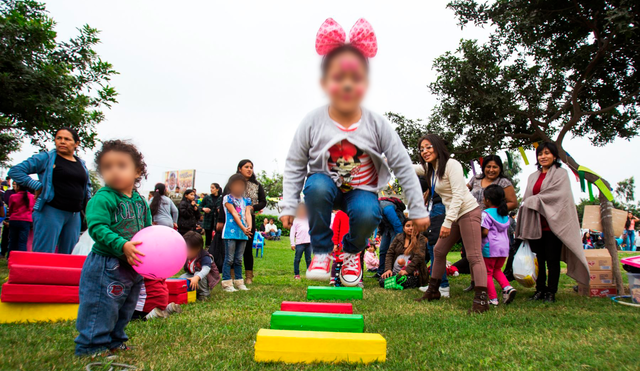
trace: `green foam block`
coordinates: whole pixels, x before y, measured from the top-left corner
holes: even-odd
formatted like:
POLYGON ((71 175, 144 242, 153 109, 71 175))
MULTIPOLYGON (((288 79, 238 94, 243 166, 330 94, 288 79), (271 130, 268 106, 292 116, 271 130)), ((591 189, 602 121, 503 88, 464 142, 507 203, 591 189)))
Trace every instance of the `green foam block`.
POLYGON ((362 315, 358 314, 344 314, 322 313, 298 312, 275 311, 271 317, 271 329, 282 330, 314 331, 335 332, 364 333, 364 320, 362 315))
POLYGON ((338 300, 363 299, 363 292, 362 288, 358 287, 341 287, 319 286, 309 286, 307 289, 307 300, 338 300))

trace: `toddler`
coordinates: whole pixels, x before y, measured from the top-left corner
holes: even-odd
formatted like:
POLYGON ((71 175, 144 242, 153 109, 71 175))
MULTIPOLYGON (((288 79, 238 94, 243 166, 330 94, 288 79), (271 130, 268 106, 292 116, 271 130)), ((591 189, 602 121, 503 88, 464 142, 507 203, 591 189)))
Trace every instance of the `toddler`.
POLYGON ((27 245, 33 219, 33 208, 35 203, 35 199, 34 195, 28 192, 26 187, 15 184, 14 189, 16 192, 9 197, 8 214, 10 216, 9 227, 9 253, 14 250, 27 251, 27 245))
POLYGON ((79 334, 76 338, 75 355, 101 355, 110 356, 117 351, 123 351, 131 349, 125 344, 128 338, 124 330, 131 319, 135 309, 143 279, 131 266, 142 262, 138 256, 145 256, 135 247, 142 242, 131 240, 135 233, 152 224, 151 214, 147 202, 136 190, 142 178, 147 176, 146 165, 142 155, 132 144, 119 140, 105 141, 102 149, 95 154, 96 169, 106 184, 91 199, 86 208, 86 219, 88 226, 88 231, 94 242, 92 249, 86 259, 82 269, 79 288, 79 307, 76 325, 79 334))
POLYGON ((240 290, 249 290, 244 283, 242 276, 242 261, 243 255, 247 242, 251 236, 252 219, 250 209, 251 199, 243 197, 247 184, 247 180, 242 174, 236 173, 230 177, 225 189, 230 193, 223 197, 222 203, 225 214, 225 222, 222 233, 222 238, 225 245, 225 256, 223 266, 223 274, 222 287, 225 292, 234 292, 240 290), (231 271, 233 265, 235 279, 231 280, 231 271))
POLYGON ((371 272, 377 272, 379 265, 379 259, 376 255, 376 247, 374 244, 370 244, 367 248, 366 252, 365 253, 364 260, 368 271, 371 272))
POLYGON ((487 289, 490 305, 498 306, 498 299, 493 280, 495 278, 503 289, 503 300, 504 304, 509 304, 514 300, 517 292, 511 285, 502 271, 502 268, 509 254, 509 244, 508 229, 510 224, 504 191, 499 185, 490 185, 484 191, 484 199, 485 209, 482 214, 482 251, 487 271, 488 280, 487 289))
POLYGON ((311 243, 314 255, 306 277, 313 280, 329 280, 331 267, 330 253, 334 247, 330 225, 332 209, 344 210, 349 216, 350 229, 341 241, 343 263, 338 276, 344 286, 358 286, 362 277, 361 251, 365 248, 368 239, 381 221, 381 212, 377 195, 378 190, 386 186, 390 179, 390 166, 406 192, 411 216, 422 231, 428 225, 428 217, 410 158, 399 137, 387 120, 360 105, 368 88, 369 59, 377 54, 377 41, 371 25, 365 19, 359 19, 350 31, 348 43, 345 31, 330 17, 322 25, 316 36, 316 50, 323 58, 321 65, 321 85, 330 102, 310 112, 302 121, 295 135, 286 159, 281 219, 285 228, 291 226, 302 190, 309 215, 311 243))
POLYGON ((299 267, 302 255, 304 252, 307 268, 309 268, 312 258, 309 231, 309 226, 306 209, 305 205, 301 203, 298 207, 296 218, 293 223, 290 231, 291 249, 295 251, 294 264, 294 279, 300 280, 299 267))
POLYGON ((213 261, 212 257, 204 248, 204 242, 202 236, 198 232, 190 231, 183 236, 187 245, 187 259, 184 267, 185 273, 180 278, 187 278, 190 282, 190 288, 195 289, 198 300, 204 300, 210 296, 210 290, 214 288, 220 280, 220 275, 213 261))

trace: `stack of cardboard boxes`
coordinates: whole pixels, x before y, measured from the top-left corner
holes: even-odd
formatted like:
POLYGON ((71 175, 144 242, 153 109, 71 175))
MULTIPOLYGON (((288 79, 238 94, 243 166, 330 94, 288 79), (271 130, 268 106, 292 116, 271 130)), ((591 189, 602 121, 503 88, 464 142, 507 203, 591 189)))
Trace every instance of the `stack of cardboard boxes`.
POLYGON ((607 249, 590 249, 584 251, 585 256, 589 267, 590 277, 589 286, 579 284, 578 289, 578 293, 581 295, 593 297, 605 297, 617 294, 616 286, 612 270, 612 259, 607 249))

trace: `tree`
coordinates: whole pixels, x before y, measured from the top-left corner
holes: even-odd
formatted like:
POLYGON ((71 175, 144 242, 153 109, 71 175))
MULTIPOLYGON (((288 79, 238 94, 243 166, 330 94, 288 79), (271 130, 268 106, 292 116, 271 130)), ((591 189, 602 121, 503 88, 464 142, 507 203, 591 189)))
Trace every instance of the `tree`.
MULTIPOLYGON (((554 141, 559 148, 562 161, 575 171, 579 168, 578 162, 563 149, 562 144, 567 135, 588 138, 596 147, 607 144, 618 138, 629 139, 637 135, 639 126, 640 53, 640 2, 632 0, 587 0, 583 1, 557 0, 504 0, 490 3, 471 0, 454 0, 447 6, 453 9, 462 28, 470 24, 492 29, 489 41, 482 45, 472 40, 462 40, 458 49, 436 59, 433 65, 439 77, 429 86, 439 101, 427 126, 430 131, 439 132, 454 145, 456 158, 477 158, 481 153, 503 149, 512 149, 540 141, 554 141)), ((612 205, 601 191, 601 212, 606 245, 615 261, 617 257, 610 215, 612 205)), ((619 290, 623 291, 619 265, 613 264, 619 290)), ((595 174, 586 173, 586 179, 592 183, 599 179, 595 174)))
POLYGON ((91 184, 91 191, 92 195, 95 195, 97 191, 103 187, 98 174, 97 171, 91 170, 89 170, 89 176, 91 184))
POLYGON ((267 174, 264 170, 257 175, 257 179, 259 183, 263 185, 267 199, 267 207, 275 209, 280 213, 281 209, 278 203, 283 195, 283 174, 280 174, 275 170, 270 177, 267 174))
POLYGON ((108 84, 112 75, 117 74, 110 63, 103 61, 92 48, 100 42, 98 37, 99 31, 86 25, 79 29, 79 35, 65 42, 56 42, 55 22, 49 17, 44 5, 32 0, 3 0, 0 4, 0 165, 6 165, 9 160, 9 154, 18 149, 24 139, 29 139, 32 144, 43 147, 57 129, 66 126, 76 129, 85 148, 93 148, 97 141, 95 126, 105 119, 101 109, 116 103, 116 91, 108 84))
POLYGON ((615 189, 615 194, 619 197, 621 202, 625 204, 629 204, 635 201, 635 194, 634 196, 635 188, 635 181, 633 176, 623 180, 618 183, 615 189))

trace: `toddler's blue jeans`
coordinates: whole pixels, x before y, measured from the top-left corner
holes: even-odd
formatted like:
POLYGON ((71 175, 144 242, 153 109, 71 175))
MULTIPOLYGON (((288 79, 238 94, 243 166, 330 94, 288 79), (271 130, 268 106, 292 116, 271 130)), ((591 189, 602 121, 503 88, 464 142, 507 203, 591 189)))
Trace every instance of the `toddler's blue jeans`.
POLYGON ((143 279, 127 262, 122 261, 117 258, 104 256, 91 252, 87 257, 82 269, 79 290, 79 298, 80 302, 76 327, 79 333, 76 339, 76 355, 91 355, 109 349, 115 349, 128 340, 124 330, 133 315, 138 298, 143 279))
POLYGON ((232 279, 230 270, 233 266, 235 275, 234 279, 238 280, 242 279, 242 264, 243 256, 247 242, 247 240, 224 239, 225 249, 225 255, 222 272, 222 280, 228 280, 232 279))
POLYGON ((310 228, 311 245, 315 254, 327 254, 331 252, 334 246, 332 241, 333 233, 330 227, 332 210, 337 209, 343 210, 349 217, 349 232, 344 236, 342 249, 345 253, 359 253, 366 247, 368 239, 381 221, 381 208, 376 194, 365 190, 355 189, 345 192, 340 191, 333 180, 326 174, 316 173, 308 177, 303 191, 308 212, 310 228))

